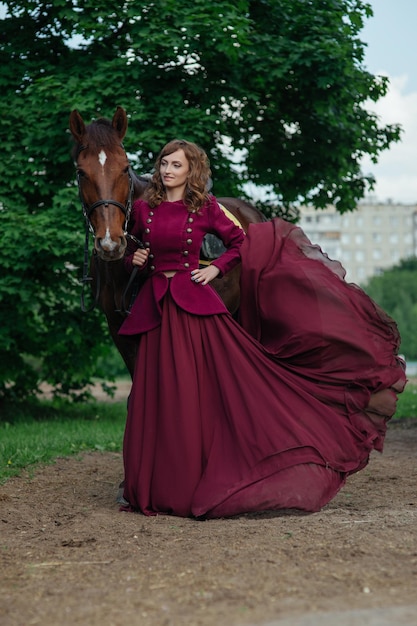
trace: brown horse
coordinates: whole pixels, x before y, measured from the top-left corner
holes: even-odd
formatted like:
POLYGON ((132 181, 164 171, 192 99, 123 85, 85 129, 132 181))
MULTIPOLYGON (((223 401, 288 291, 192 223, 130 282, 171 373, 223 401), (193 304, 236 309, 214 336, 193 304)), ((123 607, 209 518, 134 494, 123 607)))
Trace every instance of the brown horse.
MULTIPOLYGON (((80 198, 88 227, 94 234, 94 248, 90 268, 92 289, 96 296, 97 303, 105 313, 112 338, 132 376, 136 347, 135 339, 117 334, 124 317, 124 303, 129 277, 124 269, 123 260, 128 244, 128 222, 133 201, 143 196, 148 183, 146 177, 138 177, 131 168, 122 143, 127 130, 127 116, 124 108, 118 107, 111 121, 103 118, 86 125, 78 111, 74 109, 70 115, 70 129, 75 141, 73 155, 76 166, 80 198)), ((237 267, 222 278, 214 280, 212 284, 232 314, 238 310, 240 293, 239 286, 241 268, 237 267)), ((218 198, 219 202, 238 220, 245 232, 250 224, 266 221, 261 212, 245 201, 233 198, 218 198)), ((213 256, 212 244, 208 238, 205 242, 208 257, 213 256)), ((88 249, 88 234, 85 242, 88 249)))

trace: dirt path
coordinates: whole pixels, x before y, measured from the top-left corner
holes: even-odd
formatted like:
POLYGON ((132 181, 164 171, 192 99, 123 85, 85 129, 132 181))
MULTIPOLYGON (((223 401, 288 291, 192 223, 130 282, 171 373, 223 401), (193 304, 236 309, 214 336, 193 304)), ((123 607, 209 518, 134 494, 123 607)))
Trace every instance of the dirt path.
MULTIPOLYGON (((389 431, 384 455, 374 454, 368 467, 350 479, 344 490, 321 512, 313 515, 265 514, 202 522, 165 516, 151 518, 119 512, 114 500, 118 482, 122 474, 122 460, 120 454, 90 453, 79 458, 59 459, 55 465, 39 469, 32 478, 28 475, 12 479, 0 488, 0 554, 1 564, 0 623, 4 626, 126 625, 131 626, 212 626, 257 625, 276 620, 283 624, 293 624, 299 615, 345 610, 374 608, 388 612, 407 605, 417 605, 417 428, 400 428, 394 425, 389 431)), ((417 607, 408 609, 411 621, 394 623, 417 624, 417 607)), ((319 623, 334 626, 340 621, 320 617, 319 623)))

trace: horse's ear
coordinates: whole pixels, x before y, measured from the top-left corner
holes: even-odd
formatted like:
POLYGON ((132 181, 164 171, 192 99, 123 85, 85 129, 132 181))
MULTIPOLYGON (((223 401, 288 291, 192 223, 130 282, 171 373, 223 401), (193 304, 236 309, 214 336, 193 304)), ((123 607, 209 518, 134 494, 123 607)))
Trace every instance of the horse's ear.
POLYGON ((73 110, 70 114, 69 123, 70 130, 72 134, 76 141, 81 142, 85 134, 85 124, 81 116, 77 110, 73 110))
POLYGON ((113 128, 116 130, 119 136, 120 140, 124 140, 123 139, 126 133, 128 124, 127 119, 127 115, 125 109, 119 106, 118 106, 113 116, 112 123, 113 128))

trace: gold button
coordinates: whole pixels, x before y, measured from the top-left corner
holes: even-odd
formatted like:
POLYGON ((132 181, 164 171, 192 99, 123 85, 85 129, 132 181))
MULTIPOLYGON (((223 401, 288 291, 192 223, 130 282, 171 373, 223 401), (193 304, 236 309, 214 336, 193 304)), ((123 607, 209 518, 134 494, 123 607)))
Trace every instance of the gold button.
POLYGON ((192 239, 187 239, 186 243, 189 245, 193 244, 192 243, 192 239))
POLYGON ((184 262, 184 267, 189 268, 189 266, 190 266, 188 262, 186 262, 185 264, 184 262))
POLYGON ((153 211, 149 211, 149 216, 153 217, 152 216, 154 215, 154 212, 153 211))
POLYGON ((152 220, 153 219, 149 218, 146 220, 148 224, 152 222, 152 220))
POLYGON ((184 250, 183 253, 183 255, 188 256, 189 252, 188 250, 184 250))
POLYGON ((155 270, 155 266, 153 265, 151 265, 150 268, 150 270, 153 270, 151 271, 155 270))
POLYGON ((150 229, 148 228, 146 228, 145 231, 146 234, 149 234, 150 233, 150 229))
POLYGON ((152 259, 154 258, 154 254, 150 253, 152 254, 149 254, 149 258, 152 259))
POLYGON ((149 248, 150 246, 150 242, 147 241, 145 242, 144 243, 145 248, 149 248))
POLYGON ((192 228, 187 228, 186 232, 189 233, 193 232, 192 231, 192 228))
POLYGON ((191 217, 189 217, 188 220, 189 223, 191 223, 195 220, 191 217))

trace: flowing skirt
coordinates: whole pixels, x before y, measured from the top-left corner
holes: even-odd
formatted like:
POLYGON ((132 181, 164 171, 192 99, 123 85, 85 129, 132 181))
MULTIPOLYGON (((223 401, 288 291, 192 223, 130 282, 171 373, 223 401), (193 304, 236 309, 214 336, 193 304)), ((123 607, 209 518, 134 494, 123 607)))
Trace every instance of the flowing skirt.
POLYGON ((395 413, 396 395, 406 383, 403 364, 397 356, 399 337, 395 324, 359 288, 344 282, 340 265, 333 263, 306 239, 301 230, 278 220, 251 230, 242 250, 242 319, 240 325, 228 315, 196 316, 179 309, 168 292, 164 300, 161 326, 140 336, 124 441, 125 486, 124 497, 130 503, 126 510, 140 511, 146 515, 165 514, 200 517, 224 517, 252 511, 288 509, 316 512, 332 499, 350 475, 366 466, 372 449, 382 450, 387 420, 395 413))

